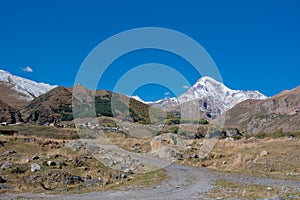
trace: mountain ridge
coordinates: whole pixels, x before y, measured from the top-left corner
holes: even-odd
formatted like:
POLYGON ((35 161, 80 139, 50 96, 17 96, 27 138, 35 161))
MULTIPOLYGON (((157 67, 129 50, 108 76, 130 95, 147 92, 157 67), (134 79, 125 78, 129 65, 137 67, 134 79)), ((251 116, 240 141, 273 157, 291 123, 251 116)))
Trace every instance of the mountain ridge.
POLYGON ((280 130, 285 131, 300 131, 300 86, 299 86, 291 90, 286 90, 268 99, 262 100, 247 100, 240 103, 236 105, 226 113, 225 128, 230 128, 234 127, 244 132, 250 133, 267 132, 272 132, 280 130))
POLYGON ((22 94, 24 99, 28 101, 30 101, 39 96, 47 92, 56 87, 58 86, 56 85, 52 85, 44 83, 39 83, 28 79, 13 75, 9 72, 0 69, 0 85, 4 85, 17 93, 22 94))
POLYGON ((197 82, 184 93, 177 98, 174 97, 161 100, 149 104, 152 106, 154 106, 166 111, 171 111, 178 110, 181 105, 189 103, 193 104, 197 103, 199 107, 198 110, 202 112, 208 112, 212 109, 216 111, 217 113, 222 114, 233 107, 235 105, 245 100, 250 99, 265 99, 269 98, 256 90, 252 91, 234 90, 229 88, 222 83, 213 79, 212 77, 205 76, 200 78, 197 82), (204 100, 208 99, 209 101, 204 100))

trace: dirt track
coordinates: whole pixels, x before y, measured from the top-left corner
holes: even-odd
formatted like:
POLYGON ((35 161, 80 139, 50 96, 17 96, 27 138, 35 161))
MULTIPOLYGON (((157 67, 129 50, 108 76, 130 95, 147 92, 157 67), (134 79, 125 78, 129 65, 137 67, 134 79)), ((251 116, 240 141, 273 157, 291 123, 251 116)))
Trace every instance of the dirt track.
POLYGON ((137 187, 116 191, 94 192, 82 194, 64 195, 56 195, 34 194, 25 193, 21 194, 1 194, 0 199, 13 199, 22 197, 25 199, 64 199, 69 200, 96 199, 110 200, 131 199, 145 199, 149 200, 151 199, 155 200, 176 199, 203 199, 203 194, 212 188, 211 181, 218 179, 225 179, 248 184, 257 184, 272 187, 286 185, 295 188, 300 188, 300 182, 287 181, 270 179, 258 178, 249 177, 235 174, 231 174, 216 172, 203 168, 199 168, 184 166, 176 164, 172 164, 166 168, 170 178, 159 185, 160 186, 149 188, 141 188, 137 187))

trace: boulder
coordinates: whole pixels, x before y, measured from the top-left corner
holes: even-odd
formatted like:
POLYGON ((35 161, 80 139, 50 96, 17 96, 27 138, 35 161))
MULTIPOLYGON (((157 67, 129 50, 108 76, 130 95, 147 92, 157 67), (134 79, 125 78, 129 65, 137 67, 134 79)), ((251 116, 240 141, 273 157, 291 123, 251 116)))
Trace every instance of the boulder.
POLYGON ((177 135, 172 133, 169 133, 158 136, 154 137, 150 143, 151 147, 151 152, 153 155, 161 158, 168 159, 172 160, 177 158, 181 156, 185 149, 181 138, 177 135))
POLYGON ((32 160, 38 160, 39 158, 39 156, 38 155, 34 155, 32 158, 32 160))
POLYGON ((12 168, 13 164, 11 163, 3 163, 1 166, 2 169, 7 169, 12 168))
POLYGON ((41 166, 35 163, 31 164, 31 172, 41 171, 39 170, 41 170, 41 166))
POLYGON ((55 162, 51 161, 47 161, 47 165, 50 166, 55 166, 57 164, 55 162))
POLYGON ((75 140, 71 140, 71 141, 65 144, 65 146, 75 151, 78 151, 84 147, 84 145, 79 141, 75 140))
POLYGON ((0 155, 4 156, 8 156, 16 153, 16 151, 14 150, 9 150, 4 152, 0 155))
POLYGON ((236 128, 232 129, 229 129, 225 130, 225 137, 231 137, 242 136, 242 133, 236 128))
POLYGON ((261 151, 260 156, 265 156, 269 155, 269 151, 268 153, 266 150, 262 150, 264 151, 261 151))
POLYGON ((0 183, 6 183, 6 180, 4 179, 0 176, 0 183))

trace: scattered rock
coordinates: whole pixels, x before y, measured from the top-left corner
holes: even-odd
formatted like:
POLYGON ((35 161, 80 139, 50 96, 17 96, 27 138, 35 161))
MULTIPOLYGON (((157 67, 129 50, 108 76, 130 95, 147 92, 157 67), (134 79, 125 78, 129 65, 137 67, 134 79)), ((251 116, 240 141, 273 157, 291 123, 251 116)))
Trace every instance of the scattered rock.
POLYGON ((4 156, 8 156, 16 153, 16 151, 14 150, 9 150, 4 152, 0 155, 4 156))
POLYGON ((23 138, 23 142, 27 143, 31 142, 31 138, 23 138))
POLYGON ((260 156, 268 156, 269 154, 270 153, 265 150, 263 150, 262 152, 261 150, 260 156))
POLYGON ((55 166, 57 164, 55 162, 51 161, 47 161, 47 165, 50 166, 55 166))
POLYGON ((24 170, 19 167, 16 167, 12 169, 11 172, 12 173, 14 173, 21 174, 25 172, 25 170, 24 170))
POLYGON ((64 162, 60 160, 59 160, 55 162, 57 166, 62 166, 60 167, 65 166, 66 166, 68 165, 64 162))
POLYGON ((284 198, 280 196, 276 196, 278 195, 272 197, 270 198, 266 198, 260 200, 284 200, 284 198))
POLYGON ((269 190, 267 191, 272 191, 274 189, 270 187, 269 187, 265 189, 269 190))
POLYGON ((84 146, 81 142, 76 140, 73 140, 69 142, 64 145, 69 148, 70 148, 75 151, 78 151, 84 147, 84 146))
POLYGON ((108 165, 110 167, 118 164, 118 161, 116 160, 111 160, 108 165))
POLYGON ((6 169, 12 168, 13 164, 11 163, 3 163, 1 166, 1 168, 5 170, 6 169))
POLYGON ((27 176, 27 181, 30 182, 34 181, 35 180, 41 176, 38 175, 32 175, 28 177, 27 176))
POLYGON ((15 188, 15 186, 5 184, 1 183, 0 184, 0 190, 11 190, 15 188))
POLYGON ((206 136, 200 133, 196 133, 194 136, 194 139, 200 139, 205 137, 206 136))
POLYGON ((284 185, 280 188, 280 189, 278 193, 280 195, 286 195, 290 194, 294 192, 293 190, 294 189, 288 186, 284 185))
POLYGON ((127 168, 123 170, 125 171, 123 172, 130 174, 134 174, 134 170, 135 169, 127 168))
POLYGON ((86 171, 90 170, 90 168, 86 166, 83 166, 82 169, 86 171))
POLYGON ((4 142, 2 141, 0 141, 0 148, 3 148, 4 146, 4 142))
POLYGON ((71 184, 83 182, 82 178, 80 176, 76 176, 72 175, 73 176, 68 176, 67 179, 66 177, 64 181, 65 183, 70 185, 71 184))
POLYGON ((120 174, 120 177, 123 178, 127 178, 127 175, 125 174, 120 174))
POLYGON ((103 180, 101 177, 99 178, 90 179, 86 180, 85 185, 89 187, 95 186, 99 186, 103 184, 103 180))
POLYGON ((55 159, 59 157, 61 155, 57 154, 54 154, 53 157, 55 159))
POLYGON ((76 167, 82 167, 84 164, 85 163, 81 160, 77 158, 75 158, 73 162, 73 166, 76 167))
POLYGON ((88 175, 86 175, 85 180, 89 180, 92 179, 92 176, 88 175))
POLYGON ((0 183, 6 183, 7 181, 0 176, 0 183))
POLYGON ((234 138, 228 137, 224 139, 226 140, 224 141, 234 141, 234 138))
POLYGON ((289 176, 294 176, 294 173, 287 173, 284 175, 289 176))
POLYGON ((31 172, 41 171, 39 170, 41 170, 41 166, 35 163, 31 164, 31 172))
POLYGON ((40 157, 38 155, 34 155, 32 158, 32 160, 38 160, 40 157))
POLYGON ((75 183, 74 180, 67 180, 66 178, 65 183, 65 184, 69 185, 73 185, 75 183))
POLYGON ((223 161, 222 164, 223 165, 227 164, 227 161, 223 161))
POLYGON ((189 157, 192 158, 198 158, 198 155, 197 154, 193 154, 189 157))
POLYGON ((133 145, 131 148, 132 151, 140 151, 141 149, 141 145, 137 143, 138 144, 133 145))
POLYGON ((225 131, 225 136, 228 137, 233 137, 242 136, 242 133, 236 128, 234 129, 229 129, 225 131))

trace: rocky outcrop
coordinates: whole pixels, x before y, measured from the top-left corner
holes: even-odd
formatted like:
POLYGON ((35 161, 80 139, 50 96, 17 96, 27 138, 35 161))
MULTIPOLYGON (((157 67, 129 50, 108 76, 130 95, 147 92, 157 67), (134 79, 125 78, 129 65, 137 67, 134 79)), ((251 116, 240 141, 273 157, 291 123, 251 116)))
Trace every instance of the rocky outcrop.
POLYGON ((151 151, 152 155, 165 159, 172 160, 181 157, 184 151, 184 145, 182 140, 178 135, 171 133, 167 133, 162 135, 154 137, 150 143, 151 147, 151 151))

